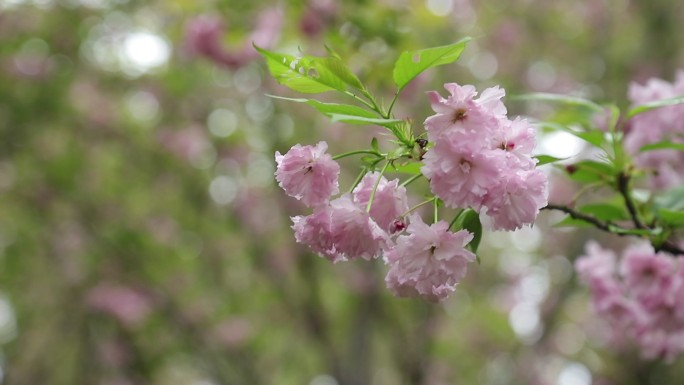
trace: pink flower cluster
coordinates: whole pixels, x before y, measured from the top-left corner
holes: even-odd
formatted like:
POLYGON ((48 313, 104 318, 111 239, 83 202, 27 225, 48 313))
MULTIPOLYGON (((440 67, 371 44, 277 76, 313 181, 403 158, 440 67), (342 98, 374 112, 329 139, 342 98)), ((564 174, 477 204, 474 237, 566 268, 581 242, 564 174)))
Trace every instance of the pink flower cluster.
POLYGON ((424 122, 428 138, 435 145, 426 153, 421 171, 429 179, 432 192, 450 207, 459 208, 470 207, 484 215, 484 220, 493 230, 514 230, 533 223, 540 209, 547 204, 547 177, 535 167, 536 163, 531 154, 535 146, 535 130, 526 120, 520 119, 511 120, 507 118, 507 111, 501 100, 505 93, 498 87, 486 89, 478 97, 474 86, 449 83, 444 86, 451 96, 444 98, 434 91, 428 92, 435 115, 428 117, 424 122))
MULTIPOLYGON (((625 136, 625 146, 627 151, 634 156, 635 164, 649 173, 651 186, 657 189, 665 189, 677 186, 684 183, 684 152, 675 150, 666 149, 643 152, 639 152, 643 146, 664 141, 670 141, 676 143, 684 143, 684 105, 680 104, 656 109, 638 115, 631 119, 628 131, 625 136)), ((629 98, 634 106, 673 97, 684 96, 684 71, 679 71, 674 82, 670 83, 660 79, 652 78, 644 86, 633 82, 629 88, 629 98)))
POLYGON ((590 242, 586 248, 586 254, 577 260, 576 269, 581 279, 589 286, 595 311, 605 319, 615 331, 615 337, 624 338, 635 341, 639 347, 643 356, 650 359, 662 358, 671 361, 684 351, 684 268, 671 256, 661 253, 655 253, 650 245, 638 245, 627 248, 623 253, 619 262, 613 252, 602 248, 595 242, 590 242))
POLYGON ((411 216, 408 225, 404 216, 409 210, 406 190, 397 179, 390 181, 376 172, 366 174, 352 192, 330 200, 338 190, 339 165, 326 153, 327 143, 321 142, 314 146, 295 145, 284 156, 276 152, 276 179, 287 194, 300 200, 313 208, 313 213, 307 216, 292 217, 296 240, 321 256, 335 263, 360 258, 369 260, 383 256, 390 269, 386 279, 387 286, 398 296, 420 296, 434 302, 444 299, 454 290, 457 283, 465 276, 467 264, 475 259, 475 255, 464 248, 473 237, 466 231, 450 232, 448 223, 441 221, 428 227, 418 216, 411 216))
MULTIPOLYGON (((296 240, 321 256, 335 263, 359 258, 369 260, 382 256, 389 269, 385 281, 390 290, 397 296, 420 296, 433 302, 446 298, 466 274, 468 264, 477 258, 466 247, 475 236, 465 230, 451 231, 448 222, 440 221, 428 226, 418 215, 410 214, 406 190, 397 179, 389 181, 377 171, 366 174, 352 191, 331 200, 338 192, 339 166, 327 152, 327 143, 321 142, 314 146, 295 145, 284 155, 276 153, 276 179, 287 194, 300 200, 313 209, 312 215, 292 217, 296 240)), ((510 120, 501 99, 505 92, 498 87, 486 89, 478 98, 474 87, 449 83, 444 86, 451 95, 445 99, 435 92, 428 93, 435 114, 425 120, 428 146, 423 159, 422 174, 429 179, 432 192, 448 206, 455 208, 472 208, 480 213, 486 223, 494 230, 514 230, 533 223, 540 209, 547 204, 547 177, 535 168, 536 163, 531 154, 535 146, 535 130, 523 119, 510 120)), ((424 150, 426 141, 422 139, 418 145, 424 150)))

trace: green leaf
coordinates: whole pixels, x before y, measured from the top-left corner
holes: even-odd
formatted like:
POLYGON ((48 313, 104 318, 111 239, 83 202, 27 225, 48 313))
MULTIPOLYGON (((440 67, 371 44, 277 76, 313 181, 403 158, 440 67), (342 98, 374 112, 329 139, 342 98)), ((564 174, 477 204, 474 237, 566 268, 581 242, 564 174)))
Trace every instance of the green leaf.
POLYGON ((393 162, 394 169, 396 172, 410 174, 414 175, 416 174, 420 174, 421 172, 420 170, 423 164, 419 162, 410 162, 403 164, 397 164, 397 162, 393 162))
POLYGON ((368 169, 373 170, 378 163, 384 159, 383 157, 368 155, 370 156, 363 156, 361 159, 362 162, 368 169))
POLYGON ((640 148, 639 152, 645 152, 650 151, 667 149, 680 151, 684 151, 684 143, 674 143, 670 141, 662 141, 660 142, 646 145, 640 148))
POLYGON ((679 186, 674 188, 655 198, 655 206, 660 209, 665 209, 671 211, 684 211, 684 186, 679 186))
POLYGON ((328 70, 335 75, 345 83, 357 89, 361 90, 365 90, 366 88, 360 80, 344 63, 339 57, 328 57, 324 58, 320 58, 316 60, 319 64, 328 70))
POLYGON ((559 124, 551 122, 536 122, 535 125, 543 129, 546 128, 555 131, 559 131, 566 132, 586 141, 596 147, 602 147, 606 140, 606 135, 603 131, 597 130, 577 131, 579 130, 572 129, 564 125, 559 124))
POLYGON ((586 228, 593 227, 593 224, 587 222, 582 220, 573 218, 570 216, 566 216, 564 219, 553 225, 553 227, 567 227, 582 228, 586 228))
POLYGON ((456 230, 464 229, 468 231, 473 234, 473 238, 467 246, 475 253, 476 253, 480 243, 482 235, 482 227, 478 213, 471 209, 466 209, 459 214, 455 222, 452 227, 456 226, 455 227, 456 230))
POLYGON ((673 227, 684 227, 684 211, 675 211, 664 209, 659 209, 658 214, 659 218, 664 222, 673 227))
POLYGON ((598 204, 589 204, 582 206, 577 209, 580 212, 592 215, 598 219, 605 221, 610 221, 625 220, 630 219, 624 207, 612 204, 604 203, 600 203, 598 204))
POLYGON ((662 232, 662 228, 646 229, 627 229, 616 226, 609 225, 609 231, 618 234, 630 235, 639 236, 653 236, 658 234, 662 232))
POLYGON ((508 99, 514 100, 541 101, 559 103, 564 105, 584 107, 595 112, 599 112, 603 111, 603 107, 596 103, 587 99, 559 94, 545 93, 528 93, 530 94, 514 95, 508 99))
POLYGON ((371 148, 375 151, 380 153, 379 146, 377 138, 373 137, 371 141, 371 148))
POLYGON ((583 127, 590 128, 593 121, 592 119, 598 112, 579 106, 569 105, 564 105, 562 106, 555 106, 554 111, 548 118, 545 118, 545 120, 565 126, 579 125, 583 127))
POLYGON ((269 95, 267 95, 273 98, 296 102, 308 104, 312 106, 325 115, 330 116, 333 114, 337 114, 361 117, 366 118, 376 118, 377 114, 357 106, 351 105, 332 103, 327 103, 312 99, 298 98, 291 98, 269 95))
POLYGON ((606 104, 604 107, 608 109, 610 114, 609 118, 608 127, 609 131, 615 129, 619 120, 620 116, 620 109, 614 104, 606 104))
POLYGON ((627 114, 627 118, 631 118, 642 113, 646 112, 663 107, 675 105, 684 103, 684 96, 680 96, 672 98, 664 99, 652 102, 637 106, 631 109, 627 114))
POLYGON ((299 58, 289 55, 272 52, 256 46, 255 48, 266 60, 270 72, 277 82, 296 91, 304 93, 320 93, 335 90, 345 92, 346 88, 345 82, 332 72, 324 65, 313 57, 307 56, 299 58))
POLYGON ((377 125, 391 128, 397 124, 402 122, 402 120, 396 119, 391 119, 371 118, 351 115, 343 114, 332 113, 330 116, 333 122, 340 122, 352 124, 365 125, 377 125))
POLYGON ((548 155, 538 155, 534 156, 538 161, 536 165, 537 166, 541 166, 547 164, 553 163, 569 159, 570 158, 559 158, 548 155))
POLYGON ((393 79, 399 90, 402 89, 421 73, 427 69, 438 66, 453 63, 459 58, 466 45, 472 38, 466 37, 453 44, 413 51, 404 51, 399 57, 394 66, 393 73, 393 79))
POLYGON ((591 130, 593 131, 581 132, 573 132, 573 136, 574 135, 586 141, 595 146, 600 148, 604 144, 605 140, 605 133, 601 131, 597 130, 591 130))
POLYGON ((566 171, 572 180, 583 183, 590 183, 602 181, 605 182, 611 182, 617 171, 609 164, 590 160, 585 160, 565 167, 566 171))

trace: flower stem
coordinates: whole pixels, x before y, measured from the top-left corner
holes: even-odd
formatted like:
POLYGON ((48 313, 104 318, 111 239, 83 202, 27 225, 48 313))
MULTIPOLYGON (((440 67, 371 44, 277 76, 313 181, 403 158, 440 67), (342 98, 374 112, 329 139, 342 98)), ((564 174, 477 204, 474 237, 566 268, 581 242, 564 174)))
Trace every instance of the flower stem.
POLYGON ((383 154, 380 153, 376 151, 370 150, 355 150, 357 151, 353 151, 340 154, 336 155, 332 157, 333 160, 337 160, 342 158, 359 154, 370 154, 375 155, 379 157, 383 157, 383 154))
POLYGON ((466 211, 465 209, 461 209, 455 216, 449 224, 449 225, 448 229, 450 230, 454 225, 466 211))
POLYGON ((363 167, 361 171, 357 177, 349 190, 349 193, 351 193, 356 187, 360 182, 364 176, 365 176, 368 171, 369 170, 365 167, 363 167))
POLYGON ((389 113, 385 113, 382 107, 378 106, 378 105, 375 99, 372 94, 368 91, 367 90, 363 90, 362 92, 365 97, 369 100, 372 105, 373 110, 377 112, 381 117, 385 119, 389 119, 389 113))
POLYGON ((388 108, 387 114, 387 118, 388 120, 391 115, 391 113, 396 102, 398 98, 400 92, 398 89, 396 93, 395 93, 393 98, 388 108))
POLYGON ((435 198, 434 200, 433 198, 434 206, 433 218, 434 222, 432 223, 437 223, 439 219, 438 209, 439 203, 438 199, 435 198))
POLYGON ((401 184, 400 186, 405 187, 416 180, 422 176, 422 173, 420 173, 413 176, 402 183, 401 184))
POLYGON ((371 207, 373 202, 381 179, 386 170, 390 163, 388 160, 384 165, 380 172, 376 181, 372 192, 368 203, 366 207, 366 212, 370 212, 371 207))
POLYGON ((404 217, 417 209, 436 200, 437 198, 438 197, 433 197, 416 205, 412 207, 407 211, 405 213, 401 214, 401 217, 404 217))
POLYGON ((372 104, 363 99, 359 97, 355 94, 351 92, 347 91, 344 93, 352 97, 372 110, 384 117, 375 104, 375 103, 372 104))

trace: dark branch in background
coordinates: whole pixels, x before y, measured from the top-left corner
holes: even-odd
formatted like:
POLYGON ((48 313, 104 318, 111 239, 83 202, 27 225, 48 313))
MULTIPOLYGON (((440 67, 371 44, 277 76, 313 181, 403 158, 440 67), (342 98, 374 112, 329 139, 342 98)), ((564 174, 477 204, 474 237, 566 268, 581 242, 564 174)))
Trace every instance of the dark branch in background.
POLYGON ((639 218, 637 209, 631 196, 629 190, 630 177, 627 173, 621 172, 618 176, 617 184, 618 190, 622 196, 625 204, 629 212, 631 218, 634 224, 637 229, 645 229, 648 227, 643 224, 639 218))
MULTIPOLYGON (((591 215, 579 212, 566 206, 555 204, 548 204, 547 206, 542 208, 542 210, 555 210, 563 212, 567 214, 574 219, 586 222, 603 231, 620 236, 636 236, 638 235, 628 232, 632 229, 622 227, 608 222, 602 221, 591 215)), ((663 251, 675 255, 684 255, 684 250, 669 240, 660 245, 661 246, 653 245, 656 251, 663 251)), ((644 230, 646 227, 642 227, 644 230)))
MULTIPOLYGON (((572 209, 566 206, 554 204, 549 203, 548 205, 542 208, 542 210, 554 210, 561 211, 569 215, 574 219, 580 220, 584 221, 593 225, 597 228, 606 232, 614 233, 613 232, 608 224, 590 215, 579 212, 572 209)), ((618 233, 617 235, 623 236, 628 234, 618 233)))

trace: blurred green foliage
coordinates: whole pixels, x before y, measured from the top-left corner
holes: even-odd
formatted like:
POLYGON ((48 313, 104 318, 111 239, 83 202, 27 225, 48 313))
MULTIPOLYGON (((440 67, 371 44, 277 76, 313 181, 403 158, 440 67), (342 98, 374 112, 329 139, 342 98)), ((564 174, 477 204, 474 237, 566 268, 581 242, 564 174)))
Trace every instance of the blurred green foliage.
MULTIPOLYGON (((448 384, 580 384, 587 368, 600 384, 678 384, 683 366, 641 362, 635 352, 611 350, 597 338, 601 333, 572 277, 571 262, 588 233, 552 233, 537 229, 513 235, 499 234, 481 246, 482 265, 473 267, 453 298, 440 306, 393 298, 383 287, 381 262, 332 265, 294 243, 288 217, 302 212, 302 207, 279 191, 272 180, 274 151, 286 151, 293 143, 327 140, 335 153, 349 149, 349 143, 368 143, 378 130, 329 123, 306 107, 264 97, 265 93, 299 97, 267 79, 263 61, 256 59, 232 69, 188 53, 183 39, 187 22, 201 14, 214 14, 224 19, 223 48, 236 50, 248 39, 260 12, 276 3, 285 10, 278 49, 322 54, 327 43, 349 61, 355 72, 387 101, 393 93, 390 71, 400 51, 449 44, 467 35, 476 37, 457 64, 431 70, 398 102, 397 114, 420 117, 430 114, 423 92, 449 81, 487 86, 500 83, 510 93, 538 91, 568 93, 625 104, 627 82, 654 75, 668 79, 684 64, 684 3, 664 0, 539 1, 531 0, 472 2, 466 0, 390 1, 246 1, 0 0, 0 334, 3 384, 282 384, 339 385, 448 384)), ((349 184, 358 170, 346 169, 342 185, 349 184)))

